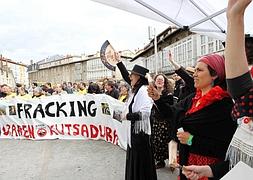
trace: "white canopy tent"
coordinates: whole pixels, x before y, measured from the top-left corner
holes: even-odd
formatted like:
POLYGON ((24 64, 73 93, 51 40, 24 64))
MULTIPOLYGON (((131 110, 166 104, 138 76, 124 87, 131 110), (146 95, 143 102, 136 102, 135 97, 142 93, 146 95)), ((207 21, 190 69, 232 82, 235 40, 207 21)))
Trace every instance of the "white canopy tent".
MULTIPOLYGON (((227 4, 227 0, 91 0, 97 2, 113 7, 133 13, 144 17, 168 24, 168 26, 176 26, 179 28, 187 28, 191 31, 197 33, 207 35, 221 40, 225 40, 226 24, 226 15, 225 13, 227 4)), ((249 34, 253 32, 253 21, 249 19, 253 14, 253 7, 252 3, 248 9, 247 8, 245 19, 246 25, 245 32, 249 34)))

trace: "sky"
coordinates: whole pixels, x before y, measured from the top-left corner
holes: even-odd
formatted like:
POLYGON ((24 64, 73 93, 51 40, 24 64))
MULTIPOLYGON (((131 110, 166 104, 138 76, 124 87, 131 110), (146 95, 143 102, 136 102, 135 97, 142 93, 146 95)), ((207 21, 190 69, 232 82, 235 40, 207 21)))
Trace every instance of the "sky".
POLYGON ((133 51, 138 48, 142 48, 149 43, 148 34, 148 26, 155 27, 157 33, 161 32, 167 28, 167 25, 157 22, 120 10, 87 0, 0 0, 0 53, 5 57, 25 64, 29 64, 31 59, 35 62, 57 54, 62 55, 70 55, 93 54, 99 51, 104 41, 109 40, 116 50, 124 50, 129 49, 133 51))

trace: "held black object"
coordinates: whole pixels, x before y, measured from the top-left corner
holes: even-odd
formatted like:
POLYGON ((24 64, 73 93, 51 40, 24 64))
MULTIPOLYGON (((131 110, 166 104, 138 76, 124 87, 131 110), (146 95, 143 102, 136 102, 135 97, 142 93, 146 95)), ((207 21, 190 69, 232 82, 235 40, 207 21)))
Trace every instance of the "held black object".
POLYGON ((103 44, 100 51, 100 57, 103 64, 109 69, 113 71, 117 70, 116 69, 115 64, 116 66, 117 62, 115 58, 115 51, 114 49, 108 40, 106 40, 103 44))

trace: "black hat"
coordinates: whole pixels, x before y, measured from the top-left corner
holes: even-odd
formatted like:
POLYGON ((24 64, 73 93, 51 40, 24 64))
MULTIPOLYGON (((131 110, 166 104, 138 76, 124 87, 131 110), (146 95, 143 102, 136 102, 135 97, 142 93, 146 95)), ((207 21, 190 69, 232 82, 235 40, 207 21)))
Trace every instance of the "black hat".
POLYGON ((135 65, 131 71, 131 73, 136 74, 140 76, 145 77, 146 73, 150 72, 149 71, 149 70, 141 66, 137 65, 135 65))

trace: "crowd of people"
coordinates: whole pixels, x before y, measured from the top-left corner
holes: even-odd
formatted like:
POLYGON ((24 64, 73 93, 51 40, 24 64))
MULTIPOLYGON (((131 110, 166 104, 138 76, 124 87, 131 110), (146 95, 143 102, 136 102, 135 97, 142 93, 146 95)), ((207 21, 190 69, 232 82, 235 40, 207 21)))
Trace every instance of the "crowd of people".
POLYGON ((35 98, 42 98, 46 96, 56 95, 73 94, 80 95, 84 95, 88 93, 93 94, 101 94, 103 93, 108 95, 123 102, 127 100, 130 87, 125 83, 121 81, 117 82, 107 79, 102 80, 104 81, 98 82, 91 82, 87 84, 83 82, 76 83, 68 82, 64 82, 60 84, 53 84, 49 82, 45 83, 40 83, 34 82, 28 87, 21 84, 17 84, 15 88, 5 84, 0 85, 0 99, 20 98, 25 100, 35 98))
POLYGON ((179 75, 185 80, 183 85, 178 86, 182 96, 177 95, 177 102, 173 101, 173 95, 171 96, 167 88, 165 77, 161 74, 156 75, 153 82, 149 82, 144 78, 149 70, 136 64, 130 74, 127 71, 122 62, 119 61, 117 65, 126 82, 131 85, 132 89, 130 97, 127 105, 128 109, 125 119, 130 121, 128 133, 128 144, 126 162, 126 180, 152 180, 157 179, 155 168, 165 167, 164 159, 168 158, 166 147, 167 143, 172 140, 177 142, 179 155, 174 167, 181 168, 179 180, 192 179, 196 180, 219 179, 223 176, 240 161, 253 168, 253 107, 252 54, 252 37, 249 44, 245 43, 244 26, 244 14, 246 7, 250 4, 251 0, 229 0, 227 11, 227 16, 228 22, 225 55, 211 54, 199 58, 192 77, 173 61, 170 54, 169 59, 179 75), (152 97, 153 103, 148 99, 152 97), (147 88, 147 92, 143 90, 147 88))
POLYGON ((252 64, 253 38, 244 36, 244 13, 251 0, 229 0, 227 11, 228 24, 227 31, 227 38, 225 44, 225 56, 217 54, 210 54, 199 58, 194 69, 189 70, 182 67, 175 62, 171 53, 168 54, 168 60, 175 69, 175 74, 169 78, 162 74, 156 74, 150 82, 146 76, 149 70, 141 66, 137 65, 129 72, 121 61, 119 54, 116 54, 117 65, 125 82, 116 82, 112 80, 107 80, 102 83, 90 82, 87 86, 84 82, 76 83, 65 83, 52 85, 48 83, 41 85, 34 83, 28 88, 21 85, 12 88, 5 84, 0 86, 0 98, 8 99, 14 97, 18 97, 23 99, 40 98, 44 96, 67 94, 75 94, 84 95, 88 93, 97 94, 103 93, 124 102, 127 110, 122 115, 122 119, 128 121, 127 136, 127 146, 125 180, 157 180, 156 169, 165 167, 169 154, 168 145, 170 141, 176 141, 178 150, 178 159, 174 163, 174 168, 180 168, 179 180, 191 179, 196 180, 219 179, 240 161, 242 161, 253 168, 253 80, 253 69, 249 70, 252 64))

